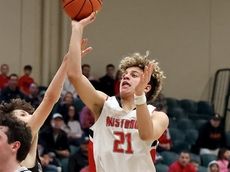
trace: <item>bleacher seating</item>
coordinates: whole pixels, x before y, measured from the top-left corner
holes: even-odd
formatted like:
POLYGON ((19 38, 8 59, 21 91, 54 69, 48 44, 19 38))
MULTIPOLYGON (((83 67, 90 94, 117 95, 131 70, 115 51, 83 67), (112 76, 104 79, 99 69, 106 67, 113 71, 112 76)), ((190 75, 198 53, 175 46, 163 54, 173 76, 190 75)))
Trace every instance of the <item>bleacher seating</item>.
POLYGON ((168 166, 164 164, 160 163, 156 164, 155 168, 156 166, 156 171, 159 172, 167 172, 168 170, 168 166))
POLYGON ((172 163, 178 159, 179 155, 177 153, 168 151, 163 151, 165 152, 161 152, 160 154, 163 158, 162 163, 168 165, 168 166, 172 163))
MULTIPOLYGON (((168 109, 167 113, 169 117, 170 122, 169 127, 169 132, 171 136, 172 142, 172 148, 170 151, 166 151, 161 153, 163 160, 161 163, 168 166, 177 159, 179 155, 178 153, 183 150, 187 150, 191 151, 191 148, 195 143, 198 137, 200 127, 204 125, 210 118, 214 113, 212 105, 206 101, 195 101, 187 99, 177 100, 179 99, 171 98, 166 98, 168 109)), ((218 158, 214 155, 199 155, 191 152, 191 160, 194 160, 200 164, 198 172, 202 172, 207 171, 207 167, 209 162, 218 158)), ((230 132, 226 133, 227 146, 230 148, 230 132)))
POLYGON ((181 130, 182 131, 191 130, 189 129, 194 129, 195 127, 194 123, 193 122, 193 121, 188 118, 181 118, 183 119, 179 119, 177 123, 177 128, 181 130))
POLYGON ((217 160, 217 156, 213 154, 204 154, 200 155, 201 160, 201 164, 206 167, 208 166, 209 162, 214 161, 212 160, 217 160))
POLYGON ((198 171, 199 172, 207 172, 207 167, 201 166, 199 166, 198 171))

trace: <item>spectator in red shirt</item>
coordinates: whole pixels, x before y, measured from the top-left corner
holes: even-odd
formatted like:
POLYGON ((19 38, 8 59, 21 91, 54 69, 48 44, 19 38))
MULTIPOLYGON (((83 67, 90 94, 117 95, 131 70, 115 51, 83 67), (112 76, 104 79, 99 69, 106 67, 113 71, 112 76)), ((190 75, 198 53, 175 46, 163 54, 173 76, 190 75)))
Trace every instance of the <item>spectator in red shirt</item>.
POLYGON ((19 78, 19 87, 22 92, 26 95, 30 94, 29 93, 29 89, 31 84, 34 83, 34 79, 30 76, 32 72, 32 66, 30 65, 25 65, 24 68, 24 75, 19 78))
POLYGON ((180 156, 179 154, 179 159, 170 165, 169 168, 168 172, 196 172, 196 170, 194 166, 190 161, 190 155, 188 151, 181 151, 180 156))
POLYGON ((9 72, 9 66, 6 64, 2 64, 0 68, 1 73, 0 76, 0 90, 1 90, 6 87, 9 80, 8 74, 9 72))
POLYGON ((13 74, 15 73, 11 74, 10 73, 9 80, 7 86, 8 87, 6 87, 1 91, 0 100, 1 101, 10 102, 11 99, 14 99, 19 98, 24 99, 25 97, 25 95, 19 90, 18 83, 18 78, 17 74, 13 74))

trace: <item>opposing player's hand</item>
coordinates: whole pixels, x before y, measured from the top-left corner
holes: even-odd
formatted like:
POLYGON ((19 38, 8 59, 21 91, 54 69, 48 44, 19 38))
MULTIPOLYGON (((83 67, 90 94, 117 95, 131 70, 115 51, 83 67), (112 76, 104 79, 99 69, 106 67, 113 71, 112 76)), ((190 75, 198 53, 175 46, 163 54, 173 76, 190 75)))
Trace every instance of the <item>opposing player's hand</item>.
POLYGON ((88 39, 84 38, 83 40, 82 38, 81 47, 81 57, 83 57, 87 54, 91 52, 93 49, 93 48, 89 46, 88 48, 88 39))
POLYGON ((135 95, 139 96, 143 94, 151 78, 152 73, 154 68, 154 65, 151 63, 149 63, 148 66, 145 66, 143 73, 140 77, 140 81, 138 85, 136 86, 135 91, 135 95))

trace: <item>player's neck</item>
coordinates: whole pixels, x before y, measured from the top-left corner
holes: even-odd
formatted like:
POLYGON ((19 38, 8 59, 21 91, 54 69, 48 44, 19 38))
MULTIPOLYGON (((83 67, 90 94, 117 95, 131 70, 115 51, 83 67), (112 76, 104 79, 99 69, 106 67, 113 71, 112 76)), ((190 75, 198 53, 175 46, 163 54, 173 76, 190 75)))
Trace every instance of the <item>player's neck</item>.
POLYGON ((121 99, 121 101, 122 109, 126 111, 127 112, 132 110, 137 106, 135 106, 133 98, 129 98, 131 99, 121 99))
POLYGON ((0 168, 0 172, 9 172, 16 171, 16 168, 17 170, 20 166, 20 165, 17 161, 13 161, 13 163, 10 159, 9 161, 5 161, 4 163, 1 163, 0 168))

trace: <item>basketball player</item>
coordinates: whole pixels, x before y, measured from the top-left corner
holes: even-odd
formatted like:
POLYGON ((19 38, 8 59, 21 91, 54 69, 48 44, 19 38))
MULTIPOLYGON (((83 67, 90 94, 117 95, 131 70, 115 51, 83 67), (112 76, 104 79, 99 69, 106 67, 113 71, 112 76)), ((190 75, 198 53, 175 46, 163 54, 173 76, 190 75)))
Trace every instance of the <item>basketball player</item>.
POLYGON ((64 57, 64 59, 61 65, 50 84, 41 103, 38 107, 34 112, 32 106, 28 103, 20 99, 12 99, 10 103, 2 103, 0 106, 0 111, 7 113, 10 113, 17 117, 18 119, 23 121, 27 123, 31 128, 32 132, 32 145, 30 151, 27 156, 25 160, 20 163, 24 166, 28 168, 33 172, 37 172, 40 170, 38 161, 37 148, 38 138, 38 134, 39 130, 47 118, 51 111, 54 105, 58 100, 60 97, 61 92, 65 77, 66 77, 67 57, 64 57))
POLYGON ((95 20, 95 13, 92 13, 90 16, 80 21, 81 22, 72 21, 72 32, 68 55, 68 68, 67 73, 69 78, 82 100, 95 115, 96 121, 92 128, 94 132, 93 139, 94 158, 97 172, 118 172, 122 171, 129 172, 141 172, 139 171, 151 172, 155 171, 155 168, 151 158, 150 151, 151 145, 153 141, 158 139, 168 127, 168 116, 163 112, 157 112, 153 106, 147 105, 147 101, 157 96, 161 88, 163 73, 158 66, 158 63, 153 60, 151 62, 147 56, 143 56, 138 53, 136 53, 123 59, 120 64, 120 68, 123 73, 120 85, 120 98, 113 97, 109 97, 105 94, 96 90, 82 73, 81 68, 81 41, 84 27, 95 20))
POLYGON ((32 137, 30 128, 25 123, 21 121, 19 121, 10 115, 6 113, 0 112, 0 150, 1 154, 0 159, 0 172, 31 172, 26 168, 21 166, 20 163, 22 161, 26 158, 27 154, 30 150, 32 137))

